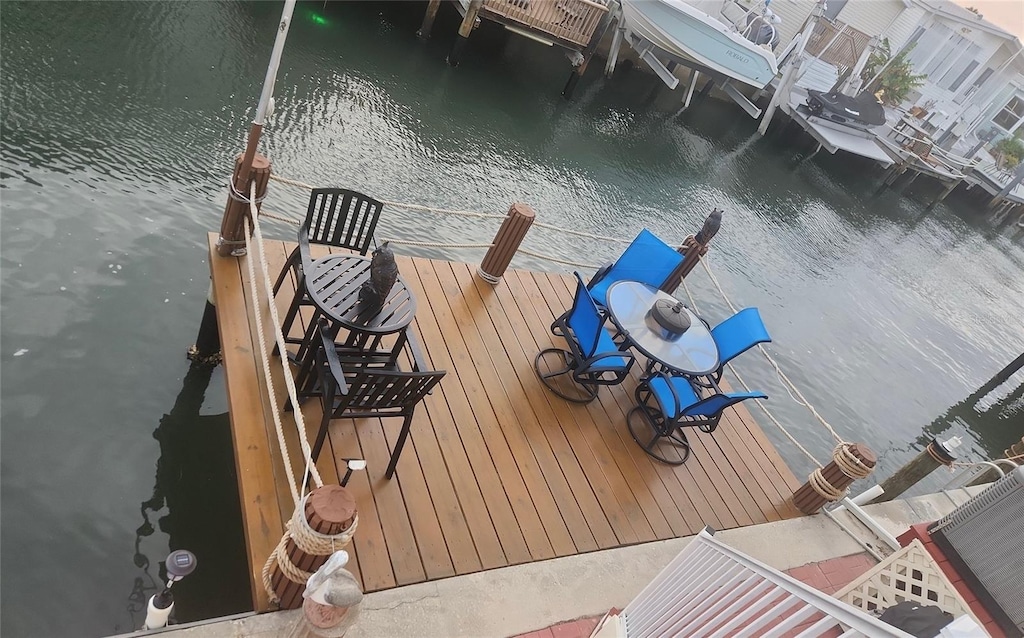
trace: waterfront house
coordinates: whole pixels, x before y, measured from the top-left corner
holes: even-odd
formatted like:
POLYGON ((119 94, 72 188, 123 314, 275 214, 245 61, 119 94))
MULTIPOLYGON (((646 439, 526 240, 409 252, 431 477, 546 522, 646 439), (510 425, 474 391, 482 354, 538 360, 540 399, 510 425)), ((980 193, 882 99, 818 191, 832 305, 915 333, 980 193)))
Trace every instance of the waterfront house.
MULTIPOLYGON (((852 67, 872 40, 886 38, 893 53, 909 49, 907 56, 916 73, 927 76, 922 85, 912 90, 898 110, 915 112, 923 120, 922 127, 945 145, 964 153, 978 150, 983 141, 992 143, 1008 135, 1024 135, 1024 56, 1020 40, 1014 35, 984 19, 981 15, 946 0, 828 0, 824 13, 807 44, 807 51, 841 70, 852 67)), ((813 0, 786 0, 772 3, 772 10, 784 19, 779 29, 782 47, 801 31, 817 2, 813 0)))

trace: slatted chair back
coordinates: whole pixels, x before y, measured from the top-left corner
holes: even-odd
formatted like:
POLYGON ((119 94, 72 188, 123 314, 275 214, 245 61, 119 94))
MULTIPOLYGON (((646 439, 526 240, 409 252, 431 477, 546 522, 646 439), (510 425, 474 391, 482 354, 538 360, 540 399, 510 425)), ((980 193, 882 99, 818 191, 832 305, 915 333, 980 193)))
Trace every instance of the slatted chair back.
POLYGON ((645 228, 641 230, 631 243, 612 265, 599 271, 588 284, 591 295, 600 306, 606 306, 607 289, 616 281, 638 281, 660 289, 682 263, 684 258, 676 249, 669 245, 645 228))
POLYGON ((396 360, 367 358, 361 362, 346 356, 344 365, 327 324, 322 318, 319 322, 319 341, 315 357, 316 380, 323 409, 323 418, 311 453, 315 462, 327 436, 328 426, 331 420, 344 418, 401 417, 403 421, 385 476, 392 478, 405 442, 408 437, 415 408, 445 375, 446 371, 427 370, 416 347, 410 343, 414 371, 403 371, 398 368, 396 360))
POLYGON ((566 319, 568 325, 580 349, 583 359, 589 359, 596 354, 603 329, 604 318, 601 314, 595 302, 578 272, 573 272, 577 283, 573 305, 566 319))
POLYGON ((753 307, 743 309, 714 327, 711 331, 712 336, 718 348, 720 365, 721 367, 740 354, 760 343, 766 343, 772 340, 760 316, 758 309, 753 307))
POLYGON ((350 249, 364 256, 368 252, 383 206, 382 202, 353 190, 338 188, 317 188, 312 191, 310 198, 305 221, 299 233, 300 244, 317 244, 350 249))

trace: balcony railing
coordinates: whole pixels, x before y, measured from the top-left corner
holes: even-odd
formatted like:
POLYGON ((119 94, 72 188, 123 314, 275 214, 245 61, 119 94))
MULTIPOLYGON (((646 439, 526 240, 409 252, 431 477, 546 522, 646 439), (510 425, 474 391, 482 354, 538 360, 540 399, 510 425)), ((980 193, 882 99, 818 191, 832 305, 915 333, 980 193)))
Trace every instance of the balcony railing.
POLYGON ((516 24, 582 48, 588 44, 602 17, 608 10, 604 4, 588 0, 484 0, 481 11, 486 17, 499 18, 501 22, 516 24))

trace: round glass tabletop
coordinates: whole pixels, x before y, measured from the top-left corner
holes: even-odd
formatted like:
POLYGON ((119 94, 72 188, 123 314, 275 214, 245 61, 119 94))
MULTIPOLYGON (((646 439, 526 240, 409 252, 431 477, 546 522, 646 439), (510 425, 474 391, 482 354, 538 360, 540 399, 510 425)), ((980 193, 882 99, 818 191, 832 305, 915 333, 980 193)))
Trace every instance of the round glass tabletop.
POLYGON ((690 309, 684 308, 690 319, 690 327, 680 335, 666 338, 664 332, 649 314, 656 301, 662 299, 677 302, 675 298, 665 292, 638 282, 630 281, 618 281, 610 287, 607 294, 607 308, 613 321, 627 337, 632 345, 647 357, 681 373, 697 376, 708 375, 719 367, 717 347, 707 327, 690 309))

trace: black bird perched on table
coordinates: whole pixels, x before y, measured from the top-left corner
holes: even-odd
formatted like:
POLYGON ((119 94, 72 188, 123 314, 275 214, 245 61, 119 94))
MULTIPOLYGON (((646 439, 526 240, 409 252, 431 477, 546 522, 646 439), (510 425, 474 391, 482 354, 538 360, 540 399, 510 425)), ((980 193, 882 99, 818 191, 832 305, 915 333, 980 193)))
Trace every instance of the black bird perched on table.
POLYGON ((398 268, 393 252, 389 246, 389 242, 385 241, 378 248, 373 251, 370 268, 370 279, 363 283, 360 289, 359 297, 360 301, 378 307, 382 305, 398 277, 398 268))

